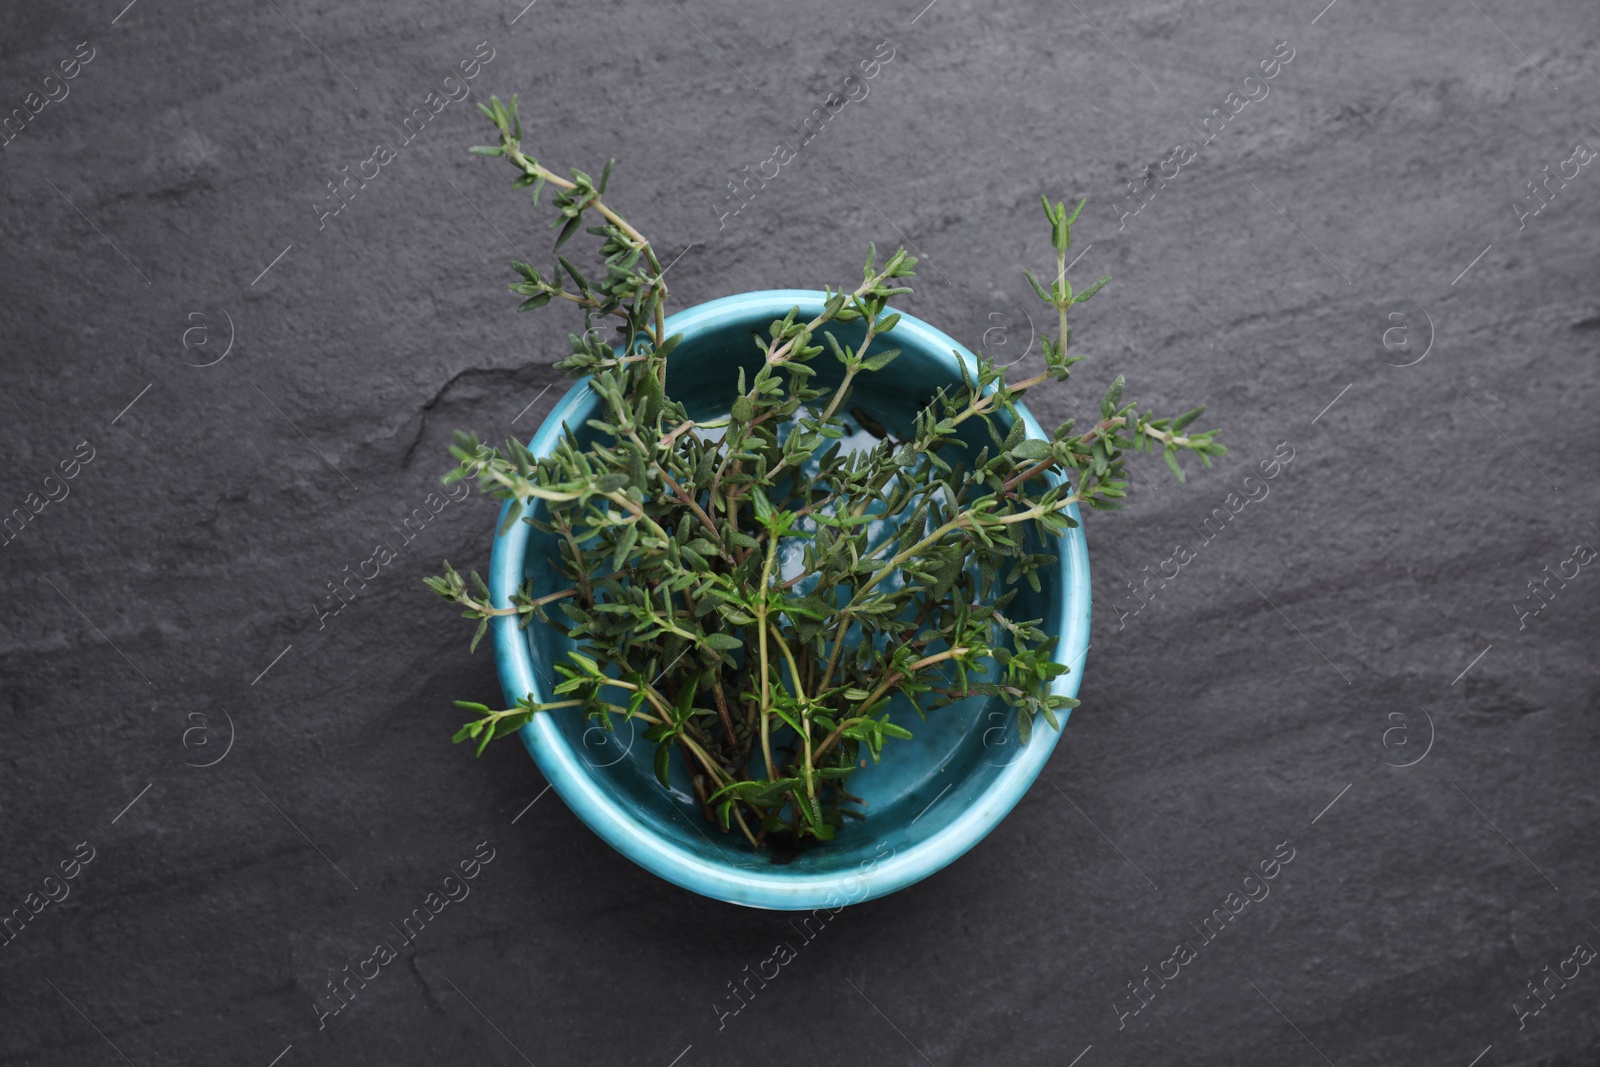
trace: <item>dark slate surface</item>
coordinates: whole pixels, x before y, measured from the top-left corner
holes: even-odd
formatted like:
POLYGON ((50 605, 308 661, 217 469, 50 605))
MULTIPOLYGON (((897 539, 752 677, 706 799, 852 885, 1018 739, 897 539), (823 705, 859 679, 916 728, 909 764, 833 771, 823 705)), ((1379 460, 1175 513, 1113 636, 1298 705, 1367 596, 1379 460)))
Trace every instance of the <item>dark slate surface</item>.
MULTIPOLYGON (((1591 1063, 1600 1045, 1600 964, 1567 963, 1579 942, 1600 946, 1594 755, 1600 577, 1574 559, 1600 539, 1597 491, 1600 163, 1565 163, 1600 142, 1600 16, 1585 2, 1295 0, 877 4, 423 4, 73 0, 5 11, 0 108, 63 90, 0 150, 1 507, 44 506, 3 549, 0 700, 6 730, 0 906, 57 895, 0 950, 0 1059, 29 1064, 677 1063, 1510 1065, 1591 1063), (754 287, 817 286, 852 276, 866 240, 911 242, 928 260, 911 310, 973 344, 1019 354, 1031 330, 1020 266, 1047 259, 1037 195, 1089 196, 1073 278, 1117 277, 1079 317, 1081 403, 1123 368, 1146 403, 1209 402, 1234 454, 1181 489, 1146 459, 1129 513, 1092 517, 1096 625, 1080 710, 1041 780, 998 831, 949 870, 891 898, 843 912, 807 944, 778 916, 712 903, 659 882, 609 850, 562 807, 515 745, 476 761, 447 743, 451 697, 498 699, 491 661, 418 582, 441 559, 482 567, 494 517, 484 501, 447 505, 346 609, 318 623, 327 588, 433 491, 450 429, 530 430, 549 407, 567 320, 515 316, 503 287, 514 244, 542 262, 546 238, 497 164, 465 155, 484 127, 468 102, 450 102, 406 145, 394 127, 485 41, 471 99, 520 92, 545 158, 591 168, 617 155, 616 199, 672 255, 679 306, 754 287), (319 1031, 315 998, 484 843, 492 861, 398 958, 319 1031), (717 223, 727 181, 761 164, 882 40, 894 56, 744 210, 717 223), (1285 841, 1295 858, 1214 944, 1193 929, 1285 841), (785 940, 801 949, 769 988, 719 1029, 718 999, 785 940), (342 213, 318 222, 328 183, 370 158, 380 140, 398 147, 342 213), (1180 939, 1202 948, 1136 1015, 1125 983, 1164 968, 1180 939), (1238 111, 1192 161, 1173 150, 1236 90, 1238 111), (1184 540, 1195 554, 1139 613, 1129 585, 1159 570, 1184 540), (1256 498, 1204 545, 1196 526, 1252 484, 1256 498), (1154 167, 1169 179, 1136 216, 1126 183, 1154 167), (1283 40, 1294 56, 1265 87, 1242 79, 1283 40), (1525 987, 1547 967, 1579 973, 1546 1004, 1525 987), (1243 481, 1283 441, 1295 457, 1269 483, 1243 481), (1535 616, 1529 582, 1580 569, 1535 616), (1524 183, 1565 169, 1530 216, 1524 183), (91 57, 64 86, 45 76, 76 50, 91 57)), ((1032 402, 1047 425, 1074 413, 1066 391, 1032 402)))

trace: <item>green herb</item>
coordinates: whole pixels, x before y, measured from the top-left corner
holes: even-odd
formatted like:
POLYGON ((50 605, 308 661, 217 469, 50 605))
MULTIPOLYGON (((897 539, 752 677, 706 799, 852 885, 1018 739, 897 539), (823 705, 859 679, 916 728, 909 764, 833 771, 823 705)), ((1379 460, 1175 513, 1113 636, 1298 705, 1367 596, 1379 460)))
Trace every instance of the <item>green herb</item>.
POLYGON ((554 188, 558 250, 581 228, 599 239, 600 268, 587 276, 563 256, 548 274, 515 262, 522 311, 560 300, 579 306, 584 322, 560 368, 590 378, 603 410, 587 446, 569 428, 550 456, 536 457, 514 438, 499 451, 458 433, 449 481, 472 478, 491 496, 539 505, 525 520, 560 546, 557 566, 571 586, 537 598, 527 586, 499 608, 475 573, 469 582, 448 565, 428 586, 479 622, 473 648, 496 615, 551 625, 576 642, 546 703, 528 695, 506 710, 457 701, 476 716, 455 735, 482 749, 542 713, 582 715, 612 729, 618 719, 645 723, 663 787, 676 748, 705 816, 758 846, 826 841, 864 806, 848 789, 852 772, 912 733, 889 709, 900 694, 923 716, 969 695, 997 699, 1013 708, 1024 744, 1039 716, 1054 729, 1075 700, 1050 692, 1061 666, 1039 620, 1012 617, 1018 582, 1040 589, 1040 572, 1056 561, 1039 542, 1076 526, 1068 507, 1117 508, 1126 492, 1123 451, 1159 449, 1179 480, 1186 451, 1206 464, 1226 451, 1212 432, 1186 432, 1203 408, 1161 419, 1123 400, 1123 378, 1113 382, 1092 425, 1063 424, 1046 440, 1027 440, 1014 402, 1030 389, 1070 376, 1068 310, 1099 292, 1107 277, 1076 293, 1064 273, 1076 211, 1044 199, 1058 269, 1049 288, 1027 275, 1038 297, 1057 311, 1057 336, 1044 339, 1044 372, 1014 383, 985 356, 959 387, 937 392, 901 440, 887 434, 871 449, 843 450, 853 384, 895 360, 893 298, 908 293, 915 259, 900 248, 880 264, 870 245, 860 284, 828 291, 823 311, 804 321, 795 308, 753 341, 764 357, 723 418, 696 423, 666 390, 666 358, 681 338, 665 336, 663 269, 649 241, 603 200, 611 163, 597 182, 576 169, 563 178, 524 153, 515 98, 480 106, 500 131, 500 144, 472 150, 512 162, 518 187, 554 188), (843 366, 837 388, 814 386, 815 367, 832 359, 843 366), (830 325, 846 325, 855 344, 843 344, 830 325), (615 318, 618 340, 606 341, 604 325, 615 318))

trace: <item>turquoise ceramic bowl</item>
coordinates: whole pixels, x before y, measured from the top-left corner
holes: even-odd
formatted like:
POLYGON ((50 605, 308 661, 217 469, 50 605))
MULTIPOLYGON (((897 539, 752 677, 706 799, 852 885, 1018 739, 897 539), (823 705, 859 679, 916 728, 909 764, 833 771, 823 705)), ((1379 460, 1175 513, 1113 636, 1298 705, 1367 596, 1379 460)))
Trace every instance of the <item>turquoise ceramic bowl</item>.
MULTIPOLYGON (((653 748, 638 729, 624 723, 612 734, 571 715, 538 715, 520 734, 547 781, 581 820, 618 851, 672 883, 706 896, 752 907, 792 910, 832 909, 891 893, 939 871, 973 847, 1011 811, 1042 770, 1060 735, 1038 720, 1028 746, 1018 745, 1010 710, 977 697, 931 712, 925 724, 908 705, 893 713, 916 737, 887 745, 883 760, 853 775, 850 788, 868 800, 867 817, 842 829, 834 841, 779 863, 704 820, 674 752, 671 791, 662 790, 652 771, 653 748)), ((693 418, 723 414, 732 401, 740 365, 753 374, 761 358, 750 337, 797 306, 807 319, 821 312, 825 293, 779 289, 717 299, 670 316, 666 331, 685 335, 669 359, 668 393, 686 403, 693 418)), ((891 338, 904 354, 884 371, 860 377, 849 406, 892 431, 903 433, 938 386, 960 384, 957 360, 976 366, 972 354, 948 335, 905 313, 891 338)), ((1070 696, 1078 692, 1089 637, 1090 587, 1086 544, 1081 527, 1048 548, 1058 558, 1035 595, 1024 584, 1012 614, 1037 619, 1057 638, 1056 656, 1071 669, 1056 680, 1056 692, 1070 696)), ((502 686, 508 702, 531 693, 538 700, 550 700, 551 663, 562 661, 572 644, 551 628, 534 623, 522 631, 511 616, 493 619, 494 646, 502 686)), ((495 604, 505 606, 516 588, 530 580, 537 594, 558 588, 552 548, 532 526, 518 521, 494 543, 489 582, 495 604)), ((598 412, 598 397, 580 381, 557 404, 529 444, 536 456, 551 451, 565 423, 577 429, 598 412)), ((823 385, 839 365, 825 354, 814 361, 823 385)), ((1046 437, 1031 415, 1019 409, 1029 437, 1046 437)), ((859 340, 860 333, 847 326, 834 329, 841 343, 859 340)))

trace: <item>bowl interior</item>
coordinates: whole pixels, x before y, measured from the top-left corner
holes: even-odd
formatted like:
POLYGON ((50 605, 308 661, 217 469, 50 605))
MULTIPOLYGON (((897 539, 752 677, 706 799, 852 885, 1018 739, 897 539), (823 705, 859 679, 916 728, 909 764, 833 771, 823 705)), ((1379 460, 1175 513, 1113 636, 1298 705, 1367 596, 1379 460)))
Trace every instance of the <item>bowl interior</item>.
MULTIPOLYGON (((915 738, 886 743, 882 763, 871 763, 851 778, 851 790, 867 800, 865 819, 848 821, 833 842, 776 861, 769 852, 755 853, 739 832, 725 833, 704 818, 676 752, 672 756, 671 791, 662 789, 652 770, 653 745, 643 737, 644 727, 619 721, 614 732, 568 714, 550 714, 523 732, 531 750, 544 767, 543 749, 565 747, 564 763, 590 794, 605 796, 633 822, 689 861, 735 868, 744 880, 780 877, 786 881, 859 872, 936 837, 960 819, 983 819, 978 838, 1017 801, 1056 738, 1047 724, 1037 721, 1030 746, 1019 745, 1013 712, 996 698, 975 697, 928 713, 926 722, 902 696, 890 712, 915 738), (1018 778, 1020 760, 1032 765, 1019 786, 994 789, 1000 778, 1018 778)), ((972 357, 950 351, 955 342, 908 316, 886 342, 904 349, 901 356, 881 372, 859 374, 847 408, 853 443, 871 445, 882 431, 901 439, 938 388, 960 385, 956 359, 972 357)), ((735 397, 740 368, 750 380, 763 359, 750 336, 784 313, 769 301, 743 314, 705 315, 668 359, 668 394, 685 403, 692 418, 709 419, 725 414, 735 397)), ((1023 583, 1009 613, 1013 618, 1045 620, 1040 627, 1060 639, 1075 613, 1083 623, 1056 651, 1072 670, 1057 681, 1057 692, 1075 693, 1087 624, 1087 604, 1069 613, 1061 590, 1087 586, 1086 574, 1064 583, 1062 567, 1083 569, 1081 547, 1075 557, 1062 538, 1047 550, 1062 558, 1040 574, 1042 593, 1023 583)), ((534 623, 517 635, 531 658, 536 697, 549 700, 553 663, 564 661, 573 644, 550 627, 534 623)), ((567 585, 552 562, 560 558, 550 537, 522 524, 528 542, 521 575, 540 595, 567 585)), ((576 387, 550 417, 572 427, 582 442, 598 436, 584 421, 600 412, 594 392, 576 387)), ((813 362, 818 386, 837 385, 843 368, 826 352, 813 362)), ((850 323, 832 328, 841 345, 860 343, 862 326, 850 323)), ((992 441, 983 426, 971 424, 965 441, 972 453, 992 441)), ((535 439, 534 451, 547 451, 555 436, 552 424, 535 439)))

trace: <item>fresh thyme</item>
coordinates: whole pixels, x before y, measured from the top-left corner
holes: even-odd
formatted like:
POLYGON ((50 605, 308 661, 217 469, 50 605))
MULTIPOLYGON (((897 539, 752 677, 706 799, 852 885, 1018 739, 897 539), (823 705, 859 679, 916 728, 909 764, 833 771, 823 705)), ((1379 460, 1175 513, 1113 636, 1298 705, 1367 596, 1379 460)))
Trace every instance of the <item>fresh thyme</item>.
POLYGON ((603 199, 613 164, 596 180, 574 168, 563 178, 525 153, 515 99, 479 105, 499 131, 500 144, 471 151, 509 160, 534 199, 553 186, 558 253, 580 228, 599 239, 600 270, 590 276, 559 254, 555 272, 514 262, 522 312, 559 300, 581 308, 583 325, 560 369, 589 379, 603 409, 587 444, 569 427, 549 456, 537 457, 513 438, 500 451, 458 432, 449 480, 475 479, 486 494, 538 507, 525 519, 558 546, 556 565, 569 587, 537 597, 529 584, 497 607, 481 579, 446 568, 427 585, 479 623, 473 649, 497 615, 554 626, 574 642, 547 702, 526 694, 507 710, 457 700, 475 716, 454 737, 484 747, 543 713, 582 715, 611 729, 617 719, 643 722, 663 787, 676 749, 705 816, 757 847, 826 841, 864 806, 848 789, 852 772, 912 731, 890 717, 893 698, 903 695, 921 716, 973 695, 1010 705, 1024 745, 1038 716, 1059 730, 1059 712, 1078 702, 1050 691, 1062 666, 1040 621, 1009 614, 1020 581, 1039 591, 1040 573, 1056 561, 1039 542, 1077 526, 1066 509, 1122 507, 1125 450, 1159 451, 1180 482, 1185 451, 1206 464, 1226 451, 1213 431, 1187 431, 1204 408, 1162 418, 1123 401, 1124 378, 1113 381, 1091 426, 1065 422, 1046 440, 1028 440, 1014 404, 1027 390, 1071 375, 1069 308, 1095 296, 1109 277, 1076 292, 1064 274, 1076 210, 1044 200, 1057 264, 1049 287, 1026 274, 1036 296, 1056 311, 1057 335, 1043 339, 1044 371, 1015 383, 982 355, 958 387, 940 390, 898 439, 884 431, 875 447, 844 450, 853 385, 895 361, 893 298, 905 294, 916 260, 900 248, 880 264, 870 245, 860 284, 827 292, 822 313, 803 321, 795 308, 753 341, 764 357, 722 418, 696 422, 666 390, 668 356, 682 338, 665 334, 665 273, 650 242, 603 199), (813 384, 827 359, 843 367, 837 386, 813 384))

